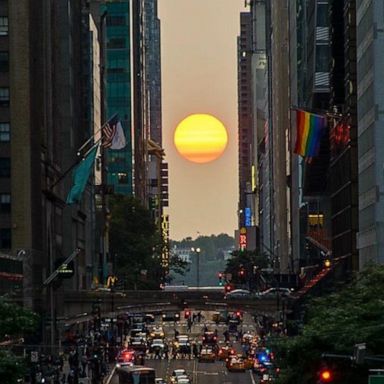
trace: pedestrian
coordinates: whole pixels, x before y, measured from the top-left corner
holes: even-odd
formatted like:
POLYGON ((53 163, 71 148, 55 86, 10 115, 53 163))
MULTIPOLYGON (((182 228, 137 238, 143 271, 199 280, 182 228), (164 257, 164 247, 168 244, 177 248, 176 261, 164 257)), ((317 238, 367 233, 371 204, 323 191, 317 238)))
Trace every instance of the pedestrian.
POLYGON ((199 324, 201 322, 201 318, 202 316, 200 310, 197 315, 197 320, 199 324))
POLYGON ((168 345, 166 342, 164 345, 164 357, 167 361, 168 359, 168 354, 169 350, 168 345))
POLYGON ((193 324, 195 321, 197 316, 196 313, 193 313, 192 316, 193 324))
POLYGON ((192 321, 191 318, 188 318, 187 324, 188 330, 188 332, 191 332, 192 325, 192 321))
POLYGON ((175 338, 176 340, 179 335, 179 332, 175 327, 174 332, 175 338))
POLYGON ((225 330, 223 333, 224 339, 225 337, 225 342, 229 342, 230 340, 230 338, 228 330, 225 330))
POLYGON ((61 382, 61 384, 65 384, 66 382, 66 376, 64 372, 62 375, 61 382))
POLYGON ((196 342, 193 342, 192 346, 192 350, 194 358, 197 358, 198 356, 198 350, 196 342))
POLYGON ((83 355, 82 355, 81 359, 82 373, 82 377, 86 377, 87 376, 86 371, 86 369, 88 362, 87 356, 85 354, 83 355))

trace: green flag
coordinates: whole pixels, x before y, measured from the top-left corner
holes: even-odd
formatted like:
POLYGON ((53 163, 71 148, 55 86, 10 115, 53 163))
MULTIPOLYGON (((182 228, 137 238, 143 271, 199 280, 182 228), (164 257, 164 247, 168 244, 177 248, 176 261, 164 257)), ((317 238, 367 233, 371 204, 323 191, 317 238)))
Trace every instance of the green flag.
POLYGON ((95 159, 98 147, 99 146, 95 146, 81 162, 77 166, 73 173, 73 185, 67 197, 66 202, 67 204, 71 204, 78 203, 81 199, 83 193, 91 172, 95 159))

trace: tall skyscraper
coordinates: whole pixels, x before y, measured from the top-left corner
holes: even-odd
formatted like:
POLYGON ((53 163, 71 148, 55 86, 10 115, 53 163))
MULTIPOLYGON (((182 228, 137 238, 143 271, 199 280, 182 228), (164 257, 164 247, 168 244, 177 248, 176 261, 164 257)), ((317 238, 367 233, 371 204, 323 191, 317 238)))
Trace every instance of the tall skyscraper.
POLYGON ((132 92, 131 75, 132 71, 131 54, 131 8, 129 0, 112 1, 101 2, 101 14, 106 14, 106 24, 104 33, 105 55, 105 59, 104 78, 106 90, 105 94, 106 112, 105 120, 112 117, 113 115, 118 114, 120 120, 125 134, 127 144, 125 148, 120 150, 109 150, 107 154, 107 183, 113 187, 115 193, 129 195, 133 195, 133 159, 131 130, 132 120, 131 122, 132 114, 131 106, 132 98, 132 92))
POLYGON ((55 320, 64 308, 60 303, 66 289, 88 289, 91 285, 93 274, 92 266, 96 265, 95 254, 95 213, 93 177, 89 179, 80 203, 73 205, 66 204, 66 197, 73 183, 70 171, 79 159, 77 155, 78 148, 94 133, 94 126, 100 126, 100 118, 98 66, 98 45, 95 25, 89 15, 87 1, 35 1, 32 7, 30 1, 0 1, 0 34, 1 58, 0 91, 1 97, 0 112, 0 252, 16 256, 23 262, 23 297, 25 305, 44 314, 42 318, 46 336, 50 335, 50 342, 54 343, 57 335, 55 320), (54 286, 46 281, 55 269, 71 255, 76 255, 73 261, 73 278, 60 281, 54 286))
POLYGON ((252 105, 253 107, 252 96, 252 75, 251 71, 252 65, 252 33, 251 12, 242 12, 240 15, 240 35, 237 40, 238 74, 238 142, 239 192, 238 215, 238 228, 254 226, 254 200, 252 197, 252 174, 253 138, 254 134, 253 130, 252 105))

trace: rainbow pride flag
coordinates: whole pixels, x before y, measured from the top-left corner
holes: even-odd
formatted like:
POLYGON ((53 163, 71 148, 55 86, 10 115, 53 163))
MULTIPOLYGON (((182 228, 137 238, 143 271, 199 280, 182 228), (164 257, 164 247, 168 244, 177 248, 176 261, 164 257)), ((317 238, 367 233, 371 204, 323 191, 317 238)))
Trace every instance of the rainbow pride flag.
POLYGON ((319 150, 321 137, 327 124, 327 120, 325 116, 316 115, 302 110, 296 110, 297 114, 296 118, 297 122, 297 135, 295 148, 293 152, 304 157, 313 157, 317 156, 319 150))

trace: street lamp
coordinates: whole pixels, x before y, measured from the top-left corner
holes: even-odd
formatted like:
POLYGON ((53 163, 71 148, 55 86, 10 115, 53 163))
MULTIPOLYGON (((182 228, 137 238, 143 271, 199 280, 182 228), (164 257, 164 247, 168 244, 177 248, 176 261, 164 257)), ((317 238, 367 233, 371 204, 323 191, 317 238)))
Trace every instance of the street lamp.
POLYGON ((192 247, 191 250, 193 252, 196 254, 196 283, 198 289, 200 286, 200 278, 199 263, 201 249, 199 247, 197 248, 192 247))

